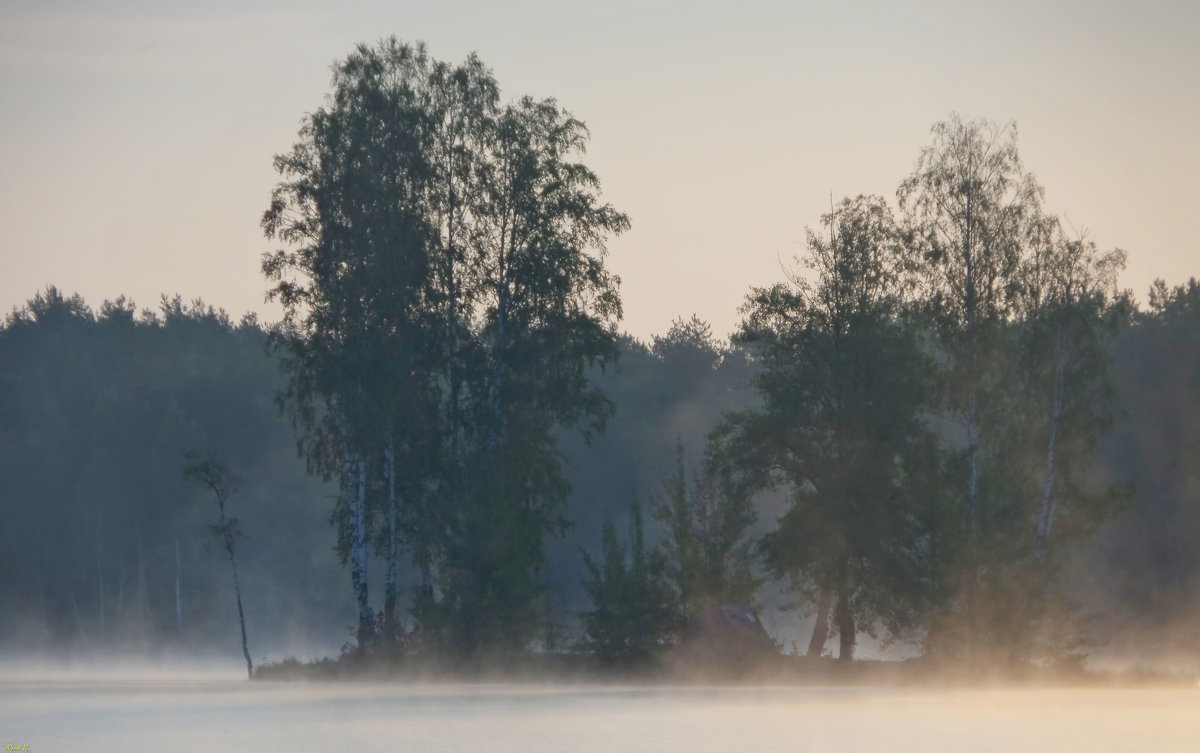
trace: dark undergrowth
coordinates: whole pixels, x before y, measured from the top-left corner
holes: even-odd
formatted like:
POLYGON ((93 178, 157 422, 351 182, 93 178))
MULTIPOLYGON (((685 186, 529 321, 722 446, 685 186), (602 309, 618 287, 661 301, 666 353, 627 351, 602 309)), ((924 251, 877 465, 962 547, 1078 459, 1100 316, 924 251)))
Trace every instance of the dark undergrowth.
POLYGON ((440 660, 414 655, 392 656, 363 656, 349 653, 340 657, 303 661, 293 658, 261 664, 253 673, 256 681, 373 681, 471 683, 525 683, 693 685, 803 685, 844 687, 942 686, 961 687, 1197 687, 1197 675, 1140 668, 1116 671, 1089 669, 1079 660, 1049 666, 1026 664, 1012 666, 940 661, 925 657, 900 661, 859 660, 845 662, 834 659, 779 655, 731 663, 666 653, 632 662, 605 661, 586 653, 528 653, 519 656, 440 660))

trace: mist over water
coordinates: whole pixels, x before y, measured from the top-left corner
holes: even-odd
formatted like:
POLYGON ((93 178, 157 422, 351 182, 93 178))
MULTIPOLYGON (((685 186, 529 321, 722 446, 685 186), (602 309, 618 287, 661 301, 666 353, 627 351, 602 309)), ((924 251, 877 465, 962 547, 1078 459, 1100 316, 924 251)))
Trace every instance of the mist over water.
MULTIPOLYGON (((335 63, 325 106, 306 110, 291 151, 253 147, 279 174, 259 227, 275 249, 263 254, 258 285, 284 318, 271 325, 175 295, 146 310, 124 295, 95 307, 51 284, 0 320, 0 728, 4 750, 157 751, 923 751, 1197 750, 1200 648, 1200 467, 1190 461, 1200 440, 1200 282, 1154 283, 1145 306, 1118 283, 1127 258, 1057 211, 1018 155, 1016 126, 952 114, 934 125, 909 175, 856 186, 797 241, 799 255, 772 282, 752 274, 735 333, 684 312, 649 342, 622 331, 622 292, 608 243, 633 228, 618 191, 610 205, 585 155, 591 132, 549 91, 521 97, 473 53, 461 63, 434 60, 423 45, 384 36, 335 63)), ((689 282, 676 274, 652 282, 665 294, 689 282)), ((731 173, 709 189, 740 191, 731 173)))
POLYGON ((1196 712, 1200 694, 1191 689, 993 690, 736 687, 631 687, 580 685, 513 685, 299 684, 247 683, 234 673, 197 668, 186 671, 66 672, 59 670, 7 672, 0 684, 0 724, 6 744, 29 745, 29 751, 328 751, 488 751, 532 753, 563 751, 840 751, 1174 751, 1195 750, 1200 719, 1196 712))

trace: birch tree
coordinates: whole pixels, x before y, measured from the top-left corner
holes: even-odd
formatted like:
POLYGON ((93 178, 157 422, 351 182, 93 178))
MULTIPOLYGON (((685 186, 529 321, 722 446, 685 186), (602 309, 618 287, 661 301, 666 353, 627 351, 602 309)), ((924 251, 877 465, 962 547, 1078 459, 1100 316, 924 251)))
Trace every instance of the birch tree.
POLYGON ((871 632, 880 624, 899 633, 912 619, 906 604, 916 600, 921 545, 917 495, 911 495, 912 454, 925 432, 918 418, 925 399, 924 375, 914 335, 902 322, 904 284, 910 264, 891 213, 883 199, 862 196, 845 200, 822 219, 827 234, 809 231, 805 264, 813 277, 792 274, 787 282, 753 292, 746 302, 739 340, 757 345, 763 369, 756 383, 763 408, 731 416, 713 437, 728 464, 752 486, 784 486, 792 499, 777 527, 761 540, 768 567, 776 576, 789 578, 796 592, 819 612, 809 653, 820 654, 830 609, 840 641, 840 659, 851 660, 859 630, 871 632))
POLYGON ((449 520, 442 599, 430 622, 457 651, 475 652, 489 643, 508 648, 524 646, 536 628, 541 590, 542 538, 565 529, 559 512, 569 491, 556 450, 555 429, 583 425, 584 431, 600 428, 613 406, 586 378, 586 369, 615 360, 617 349, 615 325, 621 314, 617 279, 603 266, 607 238, 628 228, 628 218, 601 200, 599 178, 578 159, 586 146, 587 128, 553 101, 525 97, 501 108, 480 124, 489 133, 474 184, 476 196, 464 234, 466 268, 456 278, 472 282, 458 303, 471 311, 464 316, 470 338, 455 346, 465 374, 463 420, 453 428, 466 466, 455 481, 459 491, 448 504, 449 520))
POLYGON ((910 232, 909 243, 919 261, 924 300, 933 319, 946 372, 945 409, 947 416, 961 425, 962 501, 956 540, 946 542, 955 553, 943 579, 958 581, 944 623, 954 628, 935 628, 929 640, 979 646, 985 643, 981 578, 1000 574, 1012 552, 1002 545, 1018 514, 1021 491, 1008 489, 1011 479, 998 458, 1011 392, 1010 372, 1001 367, 1012 360, 1011 324, 1018 313, 1021 271, 1031 247, 1046 241, 1049 224, 1041 209, 1041 188, 1024 168, 1017 152, 1015 124, 1001 127, 983 120, 967 122, 956 115, 933 126, 933 142, 922 150, 914 171, 898 188, 898 198, 910 232))
POLYGON ((428 117, 417 95, 429 64, 423 48, 400 45, 392 40, 375 49, 362 46, 334 69, 333 90, 325 105, 306 118, 293 151, 276 156, 275 167, 283 178, 262 221, 264 232, 289 247, 264 256, 263 272, 274 284, 268 296, 284 305, 284 322, 274 341, 292 378, 280 401, 289 408, 300 432, 299 447, 314 472, 342 480, 340 546, 349 563, 358 611, 357 645, 363 650, 374 635, 374 614, 368 594, 369 494, 373 480, 383 476, 387 482, 385 517, 388 532, 387 607, 394 619, 395 587, 397 449, 411 445, 395 435, 399 426, 423 430, 428 422, 416 419, 430 397, 423 366, 430 358, 425 332, 429 269, 428 226, 421 211, 428 117))
POLYGON ((1099 432, 1112 418, 1115 395, 1109 372, 1108 340, 1115 332, 1116 320, 1127 307, 1127 299, 1117 287, 1117 276, 1125 265, 1126 254, 1119 249, 1103 252, 1084 234, 1070 240, 1058 228, 1051 241, 1035 251, 1027 261, 1022 296, 1023 365, 1033 404, 1039 407, 1038 425, 1044 426, 1044 462, 1040 475, 1040 494, 1035 527, 1037 559, 1045 558, 1063 496, 1072 496, 1082 503, 1088 498, 1070 473, 1084 471, 1094 455, 1099 432))
POLYGON ((421 581, 416 620, 433 639, 470 652, 489 642, 518 645, 528 640, 540 592, 541 538, 562 528, 558 512, 568 491, 554 446, 557 427, 601 424, 612 406, 585 378, 585 369, 616 357, 617 279, 603 267, 606 238, 627 228, 629 219, 599 199, 599 179, 579 160, 587 141, 587 128, 552 101, 525 97, 501 107, 495 77, 473 56, 457 67, 429 59, 422 45, 408 46, 389 38, 376 47, 361 46, 336 68, 328 105, 306 118, 296 147, 275 160, 283 179, 263 220, 264 231, 291 247, 266 256, 262 266, 286 312, 278 340, 293 380, 283 398, 301 430, 301 449, 318 473, 342 476, 341 531, 360 610, 360 646, 370 638, 372 614, 366 588, 366 546, 373 520, 380 524, 374 538, 385 559, 384 624, 396 623, 398 541, 405 536, 421 581))
POLYGON ((230 498, 242 484, 240 478, 234 474, 218 459, 210 453, 206 454, 188 452, 184 472, 185 479, 200 484, 213 494, 218 508, 218 522, 208 526, 209 532, 225 551, 231 565, 243 653, 246 662, 248 679, 253 679, 253 668, 248 646, 245 619, 236 559, 236 542, 245 535, 240 530, 237 518, 229 515, 227 510, 230 498))
POLYGON ((976 526, 983 446, 981 422, 992 384, 987 364, 1003 324, 1011 319, 1017 302, 1018 276, 1029 242, 1044 229, 1040 210, 1041 190, 1031 175, 1025 172, 1017 151, 1015 123, 1002 128, 984 120, 965 122, 956 114, 932 127, 933 142, 922 150, 915 171, 901 183, 897 196, 914 232, 913 240, 922 262, 926 291, 954 369, 952 409, 962 420, 965 431, 966 457, 965 509, 971 528, 976 526))

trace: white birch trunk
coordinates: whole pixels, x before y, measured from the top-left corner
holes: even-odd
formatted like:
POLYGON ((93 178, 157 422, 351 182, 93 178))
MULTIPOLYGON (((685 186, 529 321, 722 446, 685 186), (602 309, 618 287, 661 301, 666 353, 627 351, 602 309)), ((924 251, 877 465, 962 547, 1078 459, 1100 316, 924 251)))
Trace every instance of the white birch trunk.
POLYGON ((421 575, 422 579, 422 584, 428 594, 432 597, 436 594, 436 584, 437 580, 434 568, 432 562, 427 562, 424 567, 421 575))
POLYGON ((118 559, 118 577, 117 600, 114 612, 120 618, 124 613, 124 597, 126 574, 124 551, 123 549, 118 559))
POLYGON ((966 215, 963 257, 965 275, 964 284, 964 301, 965 331, 968 349, 967 376, 967 414, 966 419, 968 474, 966 509, 970 534, 973 539, 977 531, 978 505, 978 492, 980 469, 980 440, 978 394, 979 352, 979 336, 978 320, 979 292, 976 285, 974 248, 972 241, 975 220, 972 211, 972 194, 966 196, 966 215))
POLYGON ((74 591, 71 591, 71 604, 77 627, 77 633, 81 638, 86 634, 81 614, 78 606, 78 602, 74 591))
POLYGON ((980 469, 980 436, 978 410, 978 400, 974 384, 970 386, 966 430, 967 436, 968 470, 967 505, 968 520, 972 533, 976 530, 978 513, 978 493, 980 469))
POLYGON ((145 627, 149 612, 148 597, 146 581, 145 567, 142 544, 139 536, 137 540, 138 562, 138 599, 139 619, 143 627, 143 635, 145 631, 145 627))
POLYGON ((365 459, 360 457, 350 463, 353 469, 352 478, 350 521, 351 555, 351 578, 358 608, 358 640, 360 650, 364 648, 371 635, 373 619, 369 604, 368 583, 368 555, 366 521, 366 503, 367 465, 365 459))
POLYGON ((808 657, 818 658, 822 656, 824 647, 828 639, 829 627, 829 616, 832 600, 828 591, 822 590, 818 598, 818 607, 813 630, 806 655, 808 657))
POLYGON ((183 621, 182 612, 181 581, 181 567, 180 548, 178 540, 175 543, 175 563, 176 567, 175 578, 175 605, 177 633, 181 636, 183 631, 182 622, 183 621))
POLYGON ((106 616, 105 587, 100 547, 98 545, 96 555, 99 601, 99 633, 102 639, 106 636, 106 616))
POLYGON ((1065 372, 1068 355, 1066 347, 1061 338, 1056 338, 1055 357, 1055 371, 1053 385, 1047 456, 1043 482, 1042 499, 1037 528, 1037 558, 1042 559, 1045 555, 1053 524, 1056 505, 1053 493, 1056 471, 1056 441, 1065 408, 1065 372))
POLYGON ((387 510, 388 540, 385 579, 385 619, 391 629, 396 618, 397 592, 398 523, 399 514, 396 491, 394 436, 389 432, 386 442, 384 457, 385 466, 384 471, 388 497, 387 510))

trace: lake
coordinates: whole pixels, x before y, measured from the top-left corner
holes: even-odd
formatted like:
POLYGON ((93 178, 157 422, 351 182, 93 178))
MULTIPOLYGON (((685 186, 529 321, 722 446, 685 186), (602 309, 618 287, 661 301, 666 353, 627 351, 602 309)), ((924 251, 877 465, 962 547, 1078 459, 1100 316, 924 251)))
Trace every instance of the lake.
POLYGON ((32 752, 85 751, 93 753, 180 753, 224 751, 377 751, 527 753, 678 751, 689 753, 765 751, 921 751, 1200 751, 1200 692, 1186 689, 1090 690, 950 690, 842 688, 656 687, 249 683, 232 675, 201 674, 176 677, 151 673, 116 679, 100 677, 6 677, 0 684, 0 744, 23 746, 32 752))

